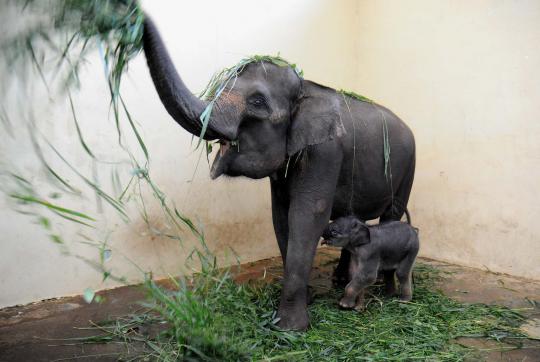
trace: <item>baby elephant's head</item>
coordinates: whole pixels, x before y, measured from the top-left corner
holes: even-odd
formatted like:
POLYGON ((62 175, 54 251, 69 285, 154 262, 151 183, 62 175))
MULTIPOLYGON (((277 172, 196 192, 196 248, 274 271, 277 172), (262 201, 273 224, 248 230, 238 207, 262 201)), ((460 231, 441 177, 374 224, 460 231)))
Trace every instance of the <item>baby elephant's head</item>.
POLYGON ((338 247, 357 246, 369 243, 370 239, 369 229, 367 225, 354 216, 349 216, 345 217, 342 217, 335 220, 327 226, 322 235, 323 239, 322 244, 338 247))

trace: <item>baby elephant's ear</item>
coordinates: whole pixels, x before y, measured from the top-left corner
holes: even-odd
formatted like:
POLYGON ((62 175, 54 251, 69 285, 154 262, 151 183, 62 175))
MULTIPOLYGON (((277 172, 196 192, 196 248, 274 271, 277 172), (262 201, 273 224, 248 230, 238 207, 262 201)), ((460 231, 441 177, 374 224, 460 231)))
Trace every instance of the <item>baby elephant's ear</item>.
POLYGON ((346 132, 341 121, 339 94, 334 90, 309 81, 303 81, 303 86, 302 93, 297 102, 292 118, 287 137, 287 152, 290 157, 308 146, 323 143, 342 136, 346 132))
POLYGON ((371 239, 369 227, 368 225, 357 219, 353 219, 351 222, 351 235, 355 235, 356 236, 355 241, 356 239, 355 246, 356 246, 370 243, 371 239))

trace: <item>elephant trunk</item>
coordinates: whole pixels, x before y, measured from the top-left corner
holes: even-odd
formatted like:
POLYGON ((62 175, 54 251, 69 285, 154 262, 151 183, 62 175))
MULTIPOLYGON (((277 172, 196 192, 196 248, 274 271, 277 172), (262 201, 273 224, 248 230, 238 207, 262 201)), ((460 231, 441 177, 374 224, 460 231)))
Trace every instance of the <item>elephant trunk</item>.
MULTIPOLYGON (((176 70, 160 35, 153 21, 147 16, 144 23, 143 46, 151 77, 160 98, 167 111, 179 125, 192 134, 196 136, 200 136, 202 128, 202 124, 200 117, 207 105, 205 102, 193 95, 185 85, 176 70)), ((213 114, 203 137, 205 140, 220 139, 234 139, 234 134, 226 127, 220 127, 218 122, 215 121, 216 117, 213 114)))

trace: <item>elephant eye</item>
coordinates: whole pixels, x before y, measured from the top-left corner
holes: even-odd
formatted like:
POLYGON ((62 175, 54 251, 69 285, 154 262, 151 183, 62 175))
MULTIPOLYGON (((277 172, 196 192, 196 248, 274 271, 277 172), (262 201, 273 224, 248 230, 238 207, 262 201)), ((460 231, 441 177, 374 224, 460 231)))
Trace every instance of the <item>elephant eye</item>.
POLYGON ((262 107, 266 105, 266 101, 264 97, 260 95, 259 95, 252 97, 249 101, 250 104, 256 107, 262 107))

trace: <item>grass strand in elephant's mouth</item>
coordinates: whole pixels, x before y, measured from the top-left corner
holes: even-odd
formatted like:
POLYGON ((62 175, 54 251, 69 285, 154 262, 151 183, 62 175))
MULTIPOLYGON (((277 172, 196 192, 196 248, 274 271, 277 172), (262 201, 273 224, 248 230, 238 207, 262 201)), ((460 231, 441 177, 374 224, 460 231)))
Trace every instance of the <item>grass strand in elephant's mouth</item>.
POLYGON ((227 151, 230 147, 231 146, 230 142, 226 141, 220 141, 220 147, 219 151, 221 156, 223 156, 227 151))
POLYGON ((130 332, 150 319, 156 324, 167 324, 166 332, 145 342, 152 346, 149 356, 158 351, 161 359, 247 360, 298 360, 307 361, 368 359, 373 360, 441 360, 454 361, 475 357, 475 351, 456 343, 458 337, 482 337, 514 343, 524 336, 518 329, 523 319, 520 314, 508 308, 481 304, 464 304, 450 299, 437 290, 434 283, 440 276, 439 271, 430 266, 419 263, 415 268, 415 297, 412 303, 403 303, 381 298, 382 288, 372 288, 365 312, 341 311, 336 305, 341 291, 333 289, 318 295, 310 309, 312 320, 310 329, 305 333, 279 331, 274 325, 279 289, 277 284, 238 285, 228 272, 213 270, 195 279, 191 288, 180 285, 178 291, 171 293, 152 283, 148 284, 158 314, 133 315, 127 320, 132 329, 122 329, 122 324, 107 327, 108 335, 103 336, 104 341, 116 340, 131 343, 142 335, 130 332))

